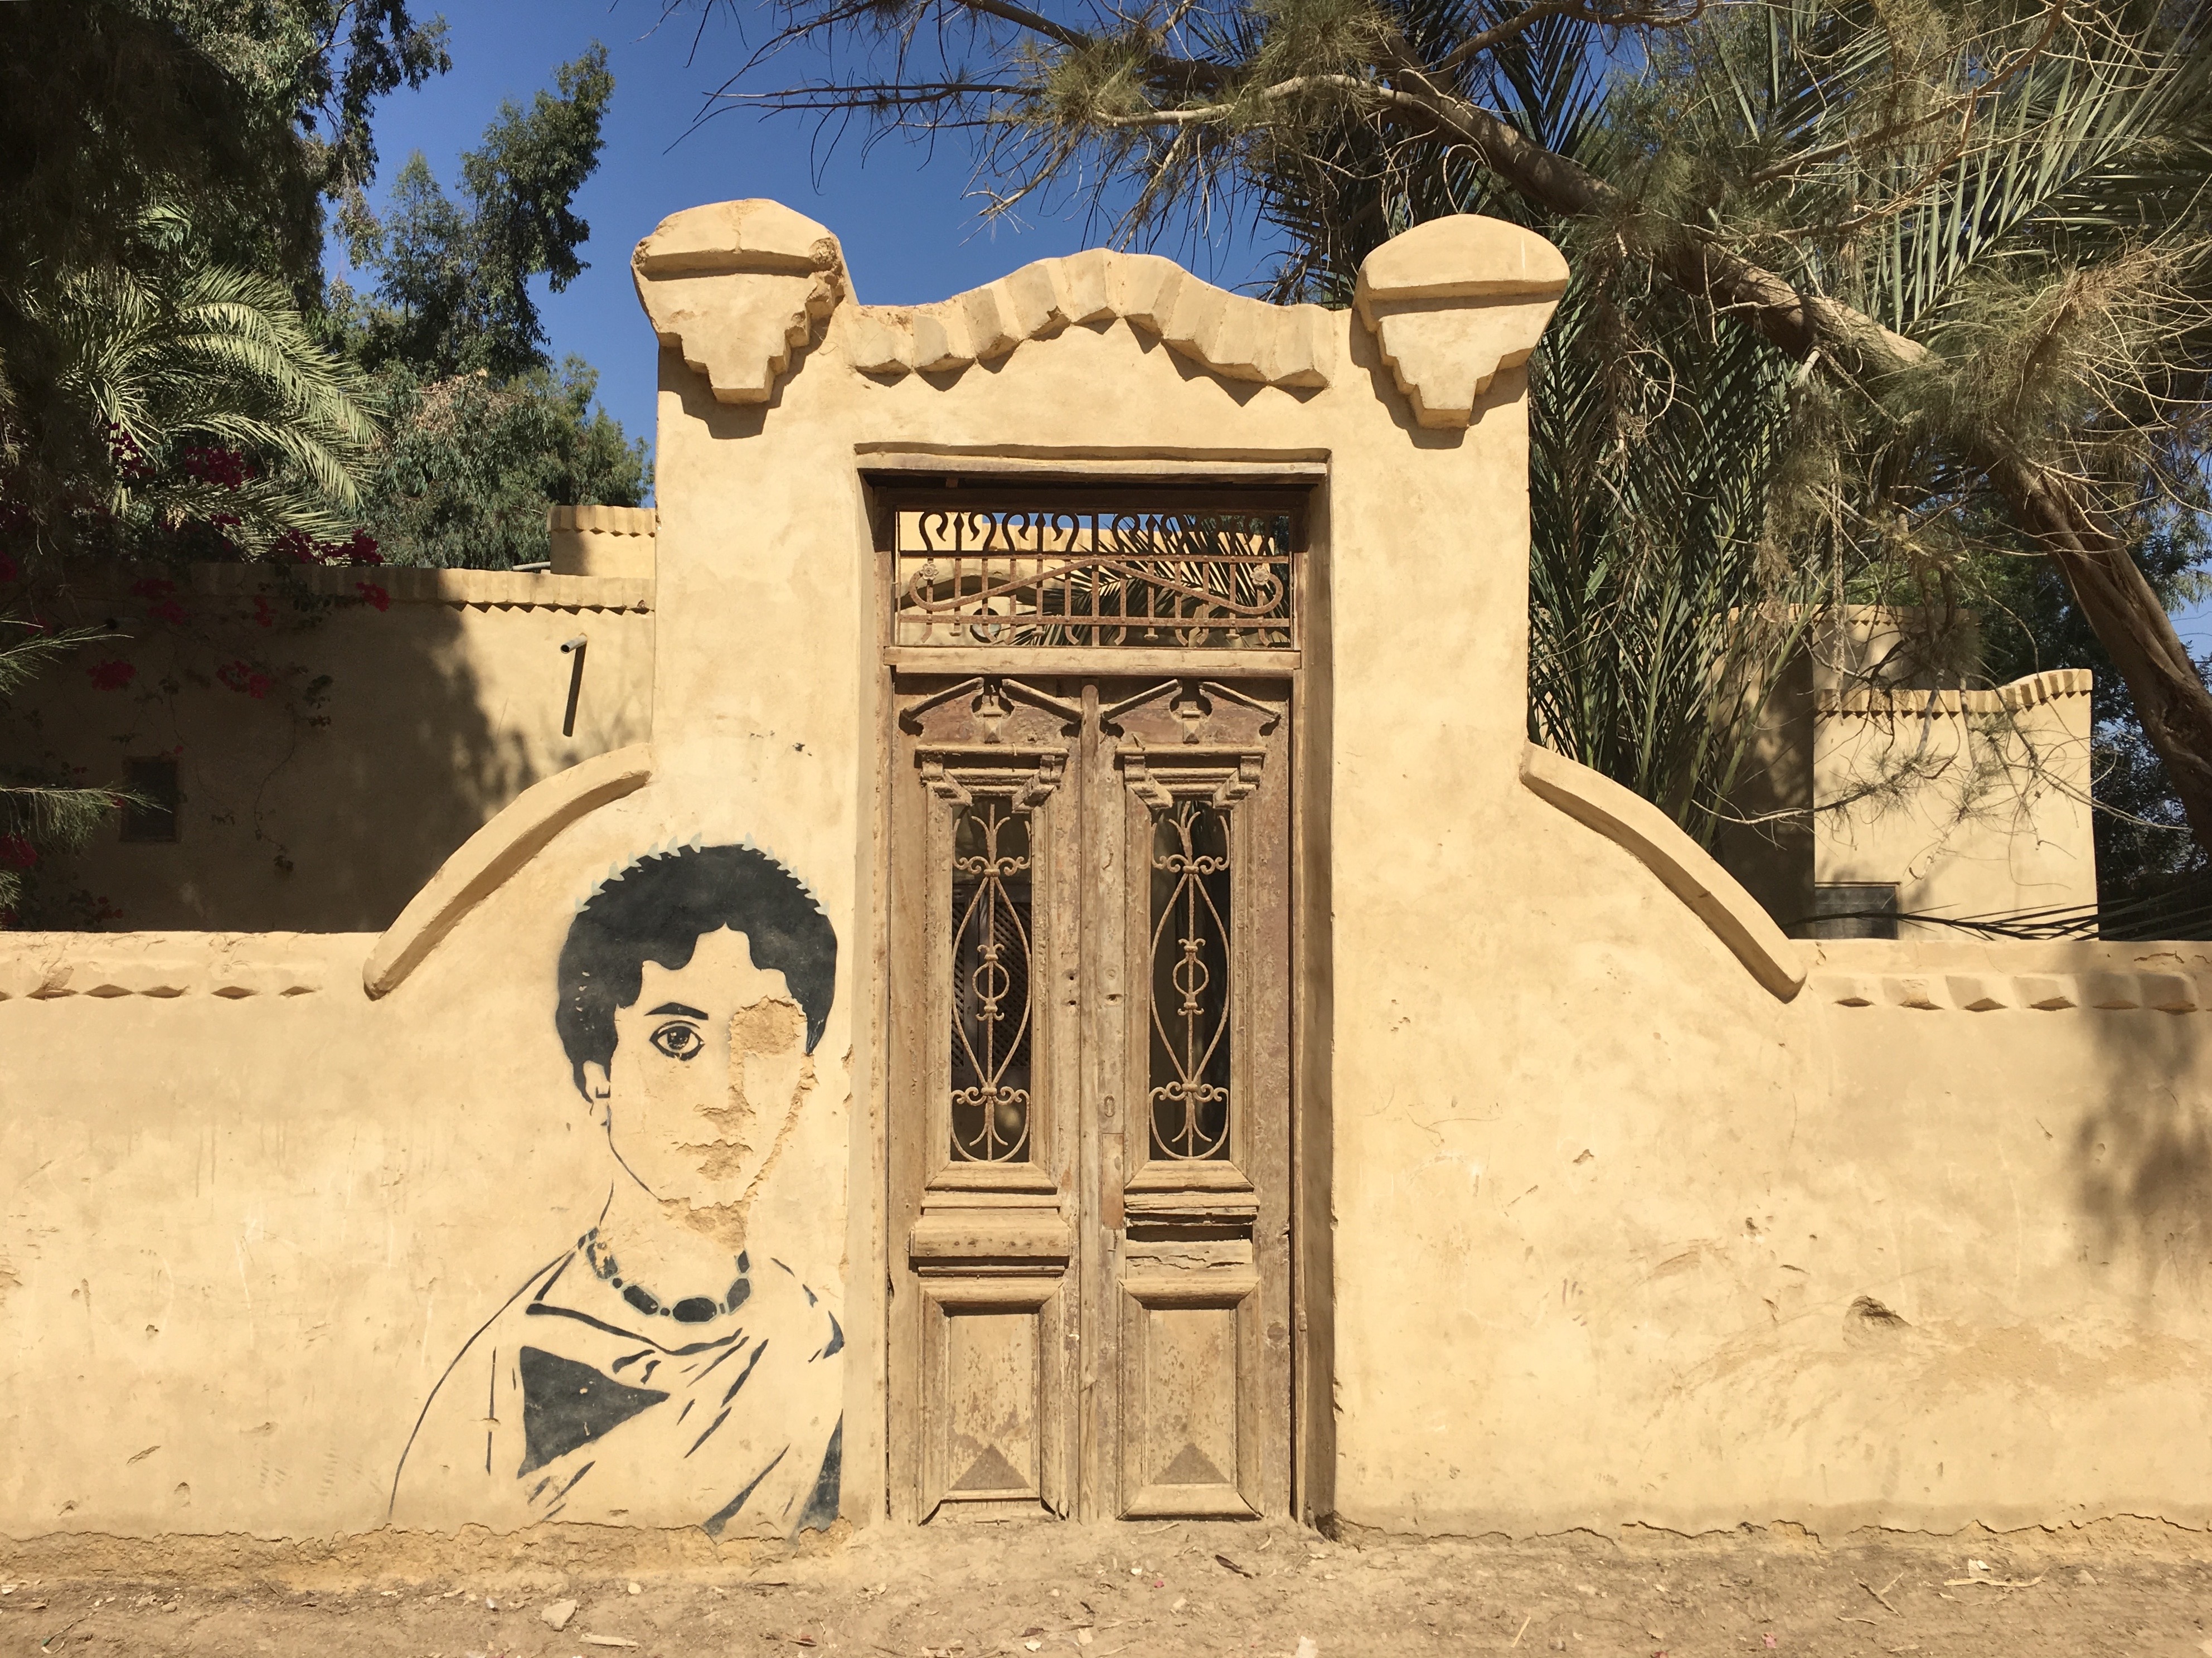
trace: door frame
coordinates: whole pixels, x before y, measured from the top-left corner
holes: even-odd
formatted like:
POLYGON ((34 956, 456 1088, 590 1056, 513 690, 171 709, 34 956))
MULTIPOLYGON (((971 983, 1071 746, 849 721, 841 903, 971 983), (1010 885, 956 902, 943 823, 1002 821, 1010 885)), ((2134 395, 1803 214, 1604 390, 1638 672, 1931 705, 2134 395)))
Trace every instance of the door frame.
POLYGON ((1043 458, 1012 445, 953 452, 867 444, 855 452, 859 566, 869 612, 862 633, 863 707, 874 738, 860 792, 866 808, 860 887, 872 899, 865 962, 856 961, 854 993, 869 1025, 854 1066, 848 1218, 848 1345, 852 1347, 842 1515, 855 1524, 879 1523, 891 1514, 889 1301, 899 1243, 890 1225, 893 1174, 889 1135, 892 857, 890 806, 897 761, 896 671, 1023 675, 1202 673, 1213 679, 1286 678, 1291 685, 1290 911, 1290 1309, 1291 1315, 1290 1513, 1308 1527, 1326 1527, 1334 1517, 1336 1441, 1334 1401, 1333 1114, 1330 1094, 1333 1006, 1330 943, 1329 770, 1332 750, 1329 468, 1327 454, 1144 457, 1070 451, 1043 458), (897 647, 893 642, 890 515, 917 495, 957 490, 1052 494, 1104 486, 1238 506, 1259 494, 1297 495, 1305 539, 1295 574, 1300 633, 1296 651, 897 647))

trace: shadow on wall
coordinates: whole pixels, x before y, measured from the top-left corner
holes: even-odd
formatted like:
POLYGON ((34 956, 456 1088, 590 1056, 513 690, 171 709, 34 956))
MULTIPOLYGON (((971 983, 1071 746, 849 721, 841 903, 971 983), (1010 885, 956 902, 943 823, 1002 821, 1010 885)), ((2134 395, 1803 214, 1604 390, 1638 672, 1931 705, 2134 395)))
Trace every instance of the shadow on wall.
POLYGON ((2131 1266, 2145 1294, 2157 1288, 2162 1277, 2187 1291, 2201 1288, 2212 1262, 2212 1106, 2201 1083, 2205 1048, 2204 1013, 2169 1013, 2147 1009, 2084 1011, 2101 1059, 2102 1098, 2091 1105, 2075 1128, 2072 1154, 2080 1207, 2094 1230, 2083 1246, 2084 1264, 2131 1266))
MULTIPOLYGON (((381 931, 457 847, 525 787, 580 760, 641 738, 649 674, 650 616, 529 605, 499 608, 394 598, 415 572, 392 572, 368 598, 299 592, 173 596, 165 617, 148 618, 144 599, 125 600, 114 643, 93 645, 27 689, 4 724, 11 757, 89 780, 158 786, 173 776, 177 803, 173 824, 131 814, 82 852, 45 872, 17 924, 52 928, 381 931), (574 660, 560 645, 582 633, 590 638, 573 736, 562 735, 574 660)), ((110 619, 80 604, 95 625, 110 619)))

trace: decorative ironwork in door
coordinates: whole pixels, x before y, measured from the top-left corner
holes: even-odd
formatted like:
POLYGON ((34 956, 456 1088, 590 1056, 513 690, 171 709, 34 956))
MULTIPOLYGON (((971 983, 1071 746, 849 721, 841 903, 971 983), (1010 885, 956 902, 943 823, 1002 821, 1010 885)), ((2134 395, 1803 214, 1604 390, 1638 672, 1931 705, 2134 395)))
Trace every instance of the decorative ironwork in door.
POLYGON ((1285 683, 1002 677, 902 679, 893 813, 891 1470, 895 1510, 918 1520, 1025 1514, 1237 1516, 1287 1511, 1290 1498, 1288 689, 1285 683))

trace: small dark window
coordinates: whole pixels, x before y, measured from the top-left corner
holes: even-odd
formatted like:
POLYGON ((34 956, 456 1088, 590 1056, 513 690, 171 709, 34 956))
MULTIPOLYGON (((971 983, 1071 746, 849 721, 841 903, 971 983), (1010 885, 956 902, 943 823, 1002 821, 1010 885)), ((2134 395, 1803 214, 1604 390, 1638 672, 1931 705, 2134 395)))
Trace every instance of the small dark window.
POLYGON ((1814 915, 1809 928, 1809 936, 1817 938, 1871 938, 1896 939, 1899 936, 1897 885, 1893 884, 1820 884, 1814 887, 1814 915))
POLYGON ((131 797, 121 810, 121 840, 127 843, 169 843, 178 841, 178 811, 180 799, 177 763, 172 757, 133 759, 126 762, 125 786, 131 797))

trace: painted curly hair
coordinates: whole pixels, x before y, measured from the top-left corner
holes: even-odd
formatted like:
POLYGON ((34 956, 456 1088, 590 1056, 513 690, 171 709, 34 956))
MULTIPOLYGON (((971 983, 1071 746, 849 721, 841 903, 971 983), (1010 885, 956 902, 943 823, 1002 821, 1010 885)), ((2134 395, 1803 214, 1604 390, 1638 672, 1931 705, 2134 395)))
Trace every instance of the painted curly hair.
POLYGON ((579 909, 559 958, 556 1024, 580 1090, 585 1063, 611 1064, 616 1046, 615 1013, 639 996, 645 962, 678 971, 690 963, 701 937, 726 927, 744 933, 756 969, 781 972, 806 1017, 805 1050, 811 1054, 822 1035, 833 1000, 837 944, 833 926, 803 884, 773 858, 749 846, 686 847, 639 860, 600 889, 579 909))

